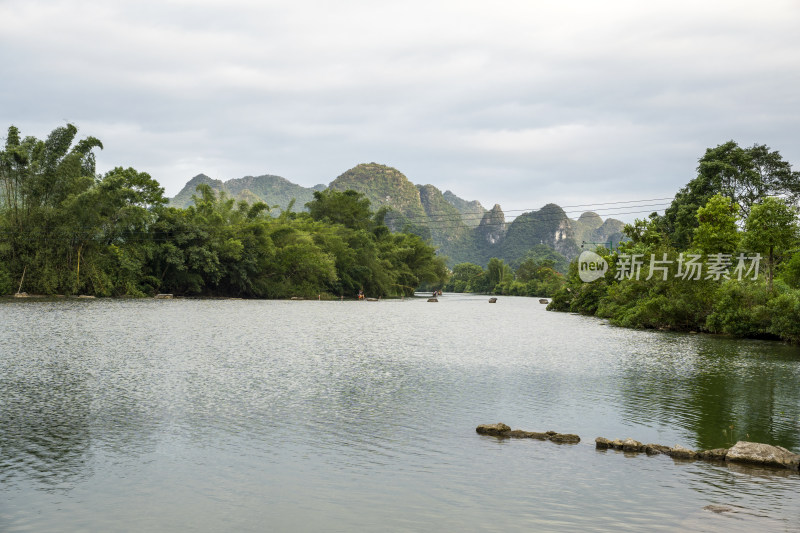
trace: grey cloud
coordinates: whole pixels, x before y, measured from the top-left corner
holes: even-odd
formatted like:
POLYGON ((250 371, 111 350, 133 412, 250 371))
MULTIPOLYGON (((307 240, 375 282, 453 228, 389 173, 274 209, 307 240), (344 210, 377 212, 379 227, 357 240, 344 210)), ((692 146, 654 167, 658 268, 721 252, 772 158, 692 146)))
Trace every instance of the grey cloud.
POLYGON ((130 165, 153 174, 173 195, 189 177, 201 172, 225 179, 251 174, 276 173, 307 186, 328 181, 360 162, 377 161, 395 166, 417 183, 430 183, 488 205, 498 202, 508 209, 536 207, 551 200, 566 205, 670 195, 693 177, 696 161, 707 148, 734 138, 742 144, 766 143, 800 166, 797 87, 800 76, 800 45, 795 36, 800 10, 793 1, 770 0, 758 5, 726 2, 575 2, 560 4, 515 1, 489 6, 483 2, 249 2, 42 2, 10 0, 0 4, 0 17, 9 23, 0 38, 7 73, 0 82, 3 128, 14 122, 26 134, 42 136, 65 120, 76 122, 82 134, 99 136, 107 147, 98 157, 101 166, 130 165))

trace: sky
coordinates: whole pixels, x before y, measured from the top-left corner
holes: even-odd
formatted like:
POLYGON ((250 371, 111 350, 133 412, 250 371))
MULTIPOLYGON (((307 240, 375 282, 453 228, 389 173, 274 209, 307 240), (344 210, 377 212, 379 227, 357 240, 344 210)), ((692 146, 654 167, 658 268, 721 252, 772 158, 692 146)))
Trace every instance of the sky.
POLYGON ((698 160, 707 149, 733 139, 742 146, 765 143, 800 171, 800 0, 627 1, 427 1, 295 0, 291 2, 236 0, 37 1, 0 0, 0 137, 12 123, 24 134, 41 138, 69 121, 79 127, 79 137, 96 136, 105 146, 96 154, 100 173, 120 165, 151 174, 172 197, 199 172, 221 180, 274 173, 306 187, 329 182, 358 163, 378 162, 398 169, 416 184, 431 184, 489 207, 498 202, 508 212, 535 209, 554 201, 570 212, 590 209, 626 220, 663 207, 678 189, 694 177, 698 160))

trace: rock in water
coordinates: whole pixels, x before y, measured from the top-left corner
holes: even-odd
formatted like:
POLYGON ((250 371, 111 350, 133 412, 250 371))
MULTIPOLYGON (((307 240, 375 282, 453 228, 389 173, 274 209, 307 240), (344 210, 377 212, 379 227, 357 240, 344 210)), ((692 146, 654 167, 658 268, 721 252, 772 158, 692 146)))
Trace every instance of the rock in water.
POLYGON ((512 430, 509 426, 503 423, 498 423, 496 424, 483 424, 476 427, 476 432, 480 434, 486 435, 499 436, 505 436, 512 430))
POLYGON ((698 452, 698 455, 701 459, 709 461, 724 461, 728 452, 728 448, 719 448, 715 449, 706 450, 698 452))
POLYGON ((644 446, 644 450, 647 455, 651 455, 666 454, 669 452, 670 448, 668 446, 657 444, 649 443, 644 446))
POLYGON ((596 449, 607 449, 611 447, 612 441, 606 438, 602 437, 598 437, 595 439, 596 449))
POLYGON ((622 447, 623 451, 634 452, 640 452, 644 451, 644 446, 642 443, 631 438, 628 438, 623 441, 623 445, 622 447))
POLYGON ((518 438, 528 438, 540 440, 546 440, 550 437, 545 433, 525 431, 523 430, 511 430, 508 434, 509 437, 518 438))
POLYGON ((666 453, 671 457, 677 459, 697 459, 697 454, 695 451, 676 444, 673 448, 672 448, 666 453))
POLYGON ((733 447, 729 449, 725 458, 726 461, 747 463, 779 467, 796 470, 800 467, 800 455, 793 453, 782 447, 744 441, 739 441, 733 447))
POLYGON ((563 444, 575 444, 580 442, 580 437, 575 434, 564 434, 556 433, 549 436, 549 440, 556 443, 563 444))

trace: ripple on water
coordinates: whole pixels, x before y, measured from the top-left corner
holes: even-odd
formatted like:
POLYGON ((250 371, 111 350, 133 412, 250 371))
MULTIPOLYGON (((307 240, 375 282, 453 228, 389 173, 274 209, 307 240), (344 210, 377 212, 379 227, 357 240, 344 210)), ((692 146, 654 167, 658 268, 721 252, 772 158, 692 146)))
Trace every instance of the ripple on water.
POLYGON ((444 297, 434 306, 422 301, 388 302, 140 301, 44 302, 0 306, 0 482, 8 502, 0 517, 0 529, 114 529, 116 523, 135 529, 261 530, 266 520, 277 529, 445 529, 488 530, 527 529, 646 530, 729 529, 757 524, 779 531, 796 522, 800 477, 724 466, 594 451, 591 440, 599 435, 709 448, 746 436, 800 450, 800 360, 797 349, 771 343, 617 329, 595 319, 547 312, 536 300, 505 297, 490 307, 484 297, 444 297), (499 420, 521 429, 575 432, 585 441, 572 447, 530 440, 500 441, 474 434, 476 424, 499 420), (736 506, 736 517, 702 511, 709 503, 736 506))

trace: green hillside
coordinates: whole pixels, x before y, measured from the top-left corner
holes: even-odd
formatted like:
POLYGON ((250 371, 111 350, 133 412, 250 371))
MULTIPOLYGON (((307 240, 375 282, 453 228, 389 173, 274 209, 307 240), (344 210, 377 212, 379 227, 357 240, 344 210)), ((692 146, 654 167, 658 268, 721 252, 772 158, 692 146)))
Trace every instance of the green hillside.
POLYGON ((223 181, 210 178, 203 173, 191 179, 177 195, 170 200, 170 205, 183 208, 187 207, 192 204, 192 196, 196 191, 196 187, 202 183, 208 184, 215 192, 224 192, 237 200, 243 200, 249 203, 257 201, 263 201, 272 207, 276 205, 281 209, 286 209, 292 199, 296 199, 294 210, 302 210, 307 202, 312 201, 314 190, 325 190, 325 185, 318 185, 312 188, 307 188, 293 183, 279 176, 265 175, 255 177, 251 176, 223 181))
POLYGON ((469 225, 475 226, 475 225, 479 224, 486 210, 478 201, 468 201, 459 197, 450 191, 448 190, 443 193, 443 198, 460 212, 463 220, 469 225))
POLYGON ((555 204, 546 204, 540 210, 521 214, 509 225, 506 236, 502 243, 502 257, 508 261, 515 261, 521 258, 535 245, 545 244, 568 258, 578 255, 580 248, 576 242, 573 222, 567 216, 561 207, 555 204))
MULTIPOLYGON (((507 223, 501 207, 497 204, 487 211, 479 202, 464 200, 448 190, 443 193, 433 185, 416 185, 397 169, 376 163, 365 163, 353 167, 334 179, 328 186, 335 191, 355 190, 365 195, 374 211, 384 207, 389 208, 385 222, 394 231, 407 230, 432 242, 440 256, 446 256, 451 267, 458 263, 467 262, 486 265, 493 256, 516 265, 533 251, 545 246, 570 259, 579 254, 582 243, 603 243, 611 241, 616 245, 622 238, 623 222, 613 219, 604 220, 595 212, 585 212, 576 220, 569 219, 563 209, 554 204, 547 204, 539 210, 519 215, 513 222, 507 223)), ((171 200, 172 205, 183 207, 191 205, 191 198, 199 184, 207 184, 216 191, 223 191, 234 198, 251 203, 259 201, 285 209, 292 199, 296 200, 294 210, 302 210, 307 202, 312 200, 314 191, 327 189, 323 184, 307 189, 278 176, 268 175, 220 181, 201 174, 191 179, 176 197, 171 200)))
POLYGON ((369 199, 374 210, 384 206, 392 208, 412 222, 423 221, 426 217, 420 198, 419 190, 406 176, 396 169, 375 163, 361 164, 348 170, 333 180, 328 187, 332 189, 342 191, 350 189, 362 193, 369 199))

